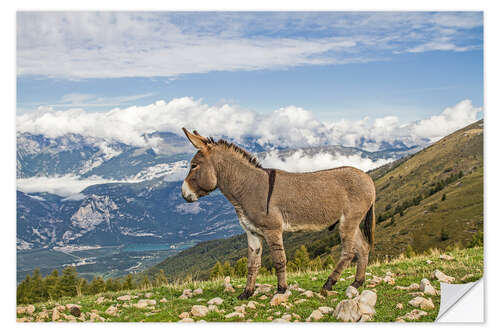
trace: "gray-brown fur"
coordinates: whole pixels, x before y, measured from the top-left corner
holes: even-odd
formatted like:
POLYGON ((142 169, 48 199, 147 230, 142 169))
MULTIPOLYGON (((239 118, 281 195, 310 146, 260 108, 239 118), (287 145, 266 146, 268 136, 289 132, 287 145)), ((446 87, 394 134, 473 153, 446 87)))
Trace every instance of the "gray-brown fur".
POLYGON ((363 284, 369 252, 373 244, 375 189, 372 179, 365 173, 353 167, 343 167, 309 173, 291 173, 280 170, 275 170, 274 185, 271 187, 269 173, 261 167, 255 158, 241 148, 222 140, 218 142, 183 129, 190 141, 199 150, 191 162, 193 166, 183 184, 183 197, 188 201, 193 202, 218 187, 233 205, 242 226, 247 234, 248 246, 248 273, 246 289, 239 298, 247 298, 254 293, 256 275, 261 265, 262 239, 268 244, 278 279, 278 292, 283 292, 287 289, 286 276, 286 258, 283 243, 283 231, 317 231, 329 228, 337 222, 342 243, 342 252, 339 262, 323 287, 330 291, 342 272, 354 258, 357 258, 357 271, 353 286, 358 287, 363 284), (363 232, 359 227, 363 221, 363 232))

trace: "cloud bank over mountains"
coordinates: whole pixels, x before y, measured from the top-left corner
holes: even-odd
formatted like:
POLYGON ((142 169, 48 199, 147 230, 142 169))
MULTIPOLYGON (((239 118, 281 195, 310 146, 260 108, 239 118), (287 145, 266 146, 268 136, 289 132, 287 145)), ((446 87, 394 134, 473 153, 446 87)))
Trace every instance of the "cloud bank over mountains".
POLYGON ((107 112, 88 112, 82 109, 71 109, 64 111, 57 111, 41 106, 38 111, 17 116, 17 131, 43 135, 52 138, 72 133, 115 141, 135 146, 154 146, 159 138, 145 139, 144 134, 165 131, 183 135, 181 128, 196 129, 203 135, 219 138, 224 136, 239 142, 249 137, 254 138, 260 145, 298 148, 325 145, 355 146, 370 151, 378 150, 384 142, 389 143, 400 142, 410 146, 432 142, 477 120, 482 108, 474 106, 471 101, 467 99, 445 109, 439 114, 429 118, 403 124, 395 115, 374 119, 366 118, 359 120, 342 120, 334 122, 326 122, 318 120, 311 111, 295 106, 286 106, 264 115, 232 104, 216 105, 209 105, 189 97, 182 97, 166 102, 161 100, 149 105, 113 109, 107 112))
POLYGON ((345 166, 351 166, 356 167, 366 172, 393 161, 393 159, 383 159, 373 160, 369 158, 364 158, 359 155, 342 155, 338 153, 333 155, 328 153, 319 153, 309 156, 299 149, 291 155, 281 159, 276 151, 269 152, 262 161, 262 166, 269 168, 275 168, 291 172, 309 172, 345 166))

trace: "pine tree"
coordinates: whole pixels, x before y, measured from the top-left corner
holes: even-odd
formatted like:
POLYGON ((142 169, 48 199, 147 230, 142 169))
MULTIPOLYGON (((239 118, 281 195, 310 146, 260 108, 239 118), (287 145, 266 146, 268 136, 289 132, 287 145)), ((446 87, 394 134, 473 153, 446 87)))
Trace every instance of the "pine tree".
POLYGON ((30 303, 30 298, 31 294, 30 290, 31 286, 31 277, 28 273, 25 278, 17 288, 16 295, 17 303, 20 304, 26 304, 30 303))
POLYGON ((288 261, 286 265, 287 269, 287 272, 294 272, 298 270, 296 265, 293 261, 289 261, 289 263, 288 261))
POLYGON ((412 244, 408 244, 407 248, 405 252, 405 256, 408 258, 414 257, 416 254, 411 245, 412 244))
POLYGON ((302 244, 301 247, 295 251, 294 262, 298 269, 299 270, 307 270, 309 267, 310 263, 310 259, 309 254, 306 247, 302 244))
POLYGON ((155 284, 155 286, 162 286, 167 284, 168 282, 168 280, 163 269, 160 269, 155 275, 155 280, 154 278, 155 284))
POLYGON ((39 268, 36 268, 33 272, 33 274, 31 280, 31 302, 40 302, 48 299, 48 295, 44 287, 44 285, 41 273, 39 268))
POLYGON ((132 276, 132 274, 128 274, 126 277, 122 287, 123 290, 130 290, 135 289, 135 285, 132 276))
POLYGON ((60 278, 58 287, 60 291, 62 296, 76 296, 77 292, 76 288, 78 280, 77 279, 77 273, 75 267, 71 266, 67 266, 67 267, 63 269, 61 278, 60 278))
POLYGON ((235 276, 240 277, 244 277, 247 275, 248 269, 247 264, 248 266, 248 261, 246 257, 242 257, 236 262, 234 268, 234 272, 235 276))
POLYGON ((110 278, 108 278, 105 282, 105 290, 108 291, 117 291, 117 284, 116 284, 114 279, 110 278))
POLYGON ((317 257, 310 261, 309 268, 312 270, 317 271, 322 269, 323 268, 323 264, 321 259, 318 255, 317 257))
POLYGON ((61 292, 58 287, 59 281, 59 273, 56 269, 51 272, 51 274, 47 275, 44 280, 44 288, 47 292, 50 299, 55 300, 61 297, 61 292))
POLYGON ((140 284, 140 288, 143 290, 151 288, 151 284, 147 275, 144 275, 144 276, 140 284))
POLYGON ((212 268, 210 272, 210 277, 211 279, 215 279, 221 277, 223 277, 224 273, 223 268, 220 262, 218 260, 215 265, 212 268))
POLYGON ((223 275, 226 276, 232 276, 234 275, 234 271, 229 262, 227 261, 225 261, 222 268, 223 268, 223 275))
POLYGON ((98 277, 94 277, 89 286, 89 293, 91 294, 95 294, 100 293, 106 291, 106 283, 102 277, 103 276, 96 276, 98 277))

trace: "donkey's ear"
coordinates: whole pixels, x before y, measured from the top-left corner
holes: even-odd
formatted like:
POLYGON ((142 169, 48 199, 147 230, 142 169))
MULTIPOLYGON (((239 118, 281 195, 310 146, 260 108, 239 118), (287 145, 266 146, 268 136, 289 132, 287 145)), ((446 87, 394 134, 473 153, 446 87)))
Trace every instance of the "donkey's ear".
POLYGON ((200 150, 204 150, 207 149, 207 144, 205 138, 201 136, 195 131, 195 134, 190 133, 187 129, 183 128, 182 129, 191 143, 198 149, 200 150))

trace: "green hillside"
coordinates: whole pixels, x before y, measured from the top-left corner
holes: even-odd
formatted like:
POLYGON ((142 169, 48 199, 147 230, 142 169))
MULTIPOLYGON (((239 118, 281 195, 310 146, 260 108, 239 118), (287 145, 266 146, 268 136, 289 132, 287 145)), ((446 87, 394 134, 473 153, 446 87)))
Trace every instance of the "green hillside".
MULTIPOLYGON (((246 301, 237 300, 237 295, 243 291, 246 278, 234 278, 230 281, 234 290, 225 291, 224 281, 220 279, 205 281, 190 281, 182 283, 162 283, 153 288, 134 289, 55 299, 47 302, 31 304, 17 304, 17 321, 27 322, 38 321, 42 322, 55 321, 73 322, 90 321, 121 322, 176 322, 185 317, 184 321, 241 321, 268 322, 276 320, 305 322, 314 311, 324 313, 312 321, 332 322, 338 320, 332 312, 342 300, 346 299, 345 291, 351 282, 354 268, 350 267, 344 271, 339 281, 334 288, 335 292, 325 298, 318 293, 331 269, 290 273, 288 277, 291 293, 284 303, 275 305, 270 302, 275 292, 275 276, 270 274, 259 275, 257 282, 261 284, 267 284, 267 290, 263 290, 246 301), (221 304, 207 308, 210 299, 220 297, 221 304), (203 307, 205 312, 195 317, 193 306, 203 307), (180 297, 187 288, 193 292, 187 297, 180 297)), ((483 273, 483 247, 446 251, 446 257, 438 250, 432 250, 425 254, 409 258, 403 257, 387 262, 373 262, 367 267, 367 285, 359 290, 370 290, 377 295, 374 318, 368 319, 378 322, 393 322, 418 309, 409 303, 424 292, 404 289, 414 283, 419 284, 423 278, 428 279, 435 290, 440 290, 440 283, 431 276, 436 269, 455 279, 452 283, 467 283, 481 278, 483 273)), ((418 319, 405 318, 404 321, 434 321, 439 311, 440 295, 426 293, 425 298, 433 303, 418 319)))
MULTIPOLYGON (((377 199, 376 206, 377 224, 374 250, 371 255, 371 260, 397 257, 410 246, 418 253, 430 248, 444 248, 457 244, 465 247, 473 237, 481 238, 483 225, 483 121, 481 120, 442 139, 421 151, 413 155, 381 167, 370 172, 377 189, 377 199)), ((208 278, 210 268, 218 261, 228 261, 232 263, 246 255, 246 235, 241 235, 225 239, 203 242, 172 257, 166 259, 146 272, 151 277, 162 268, 170 279, 183 279, 188 275, 198 279, 208 278)), ((284 242, 288 260, 292 259, 296 249, 305 244, 312 257, 320 256, 324 258, 331 253, 337 258, 340 250, 338 231, 328 232, 324 231, 313 233, 285 233, 284 242)), ((270 270, 272 266, 266 245, 263 254, 263 265, 270 270)))

